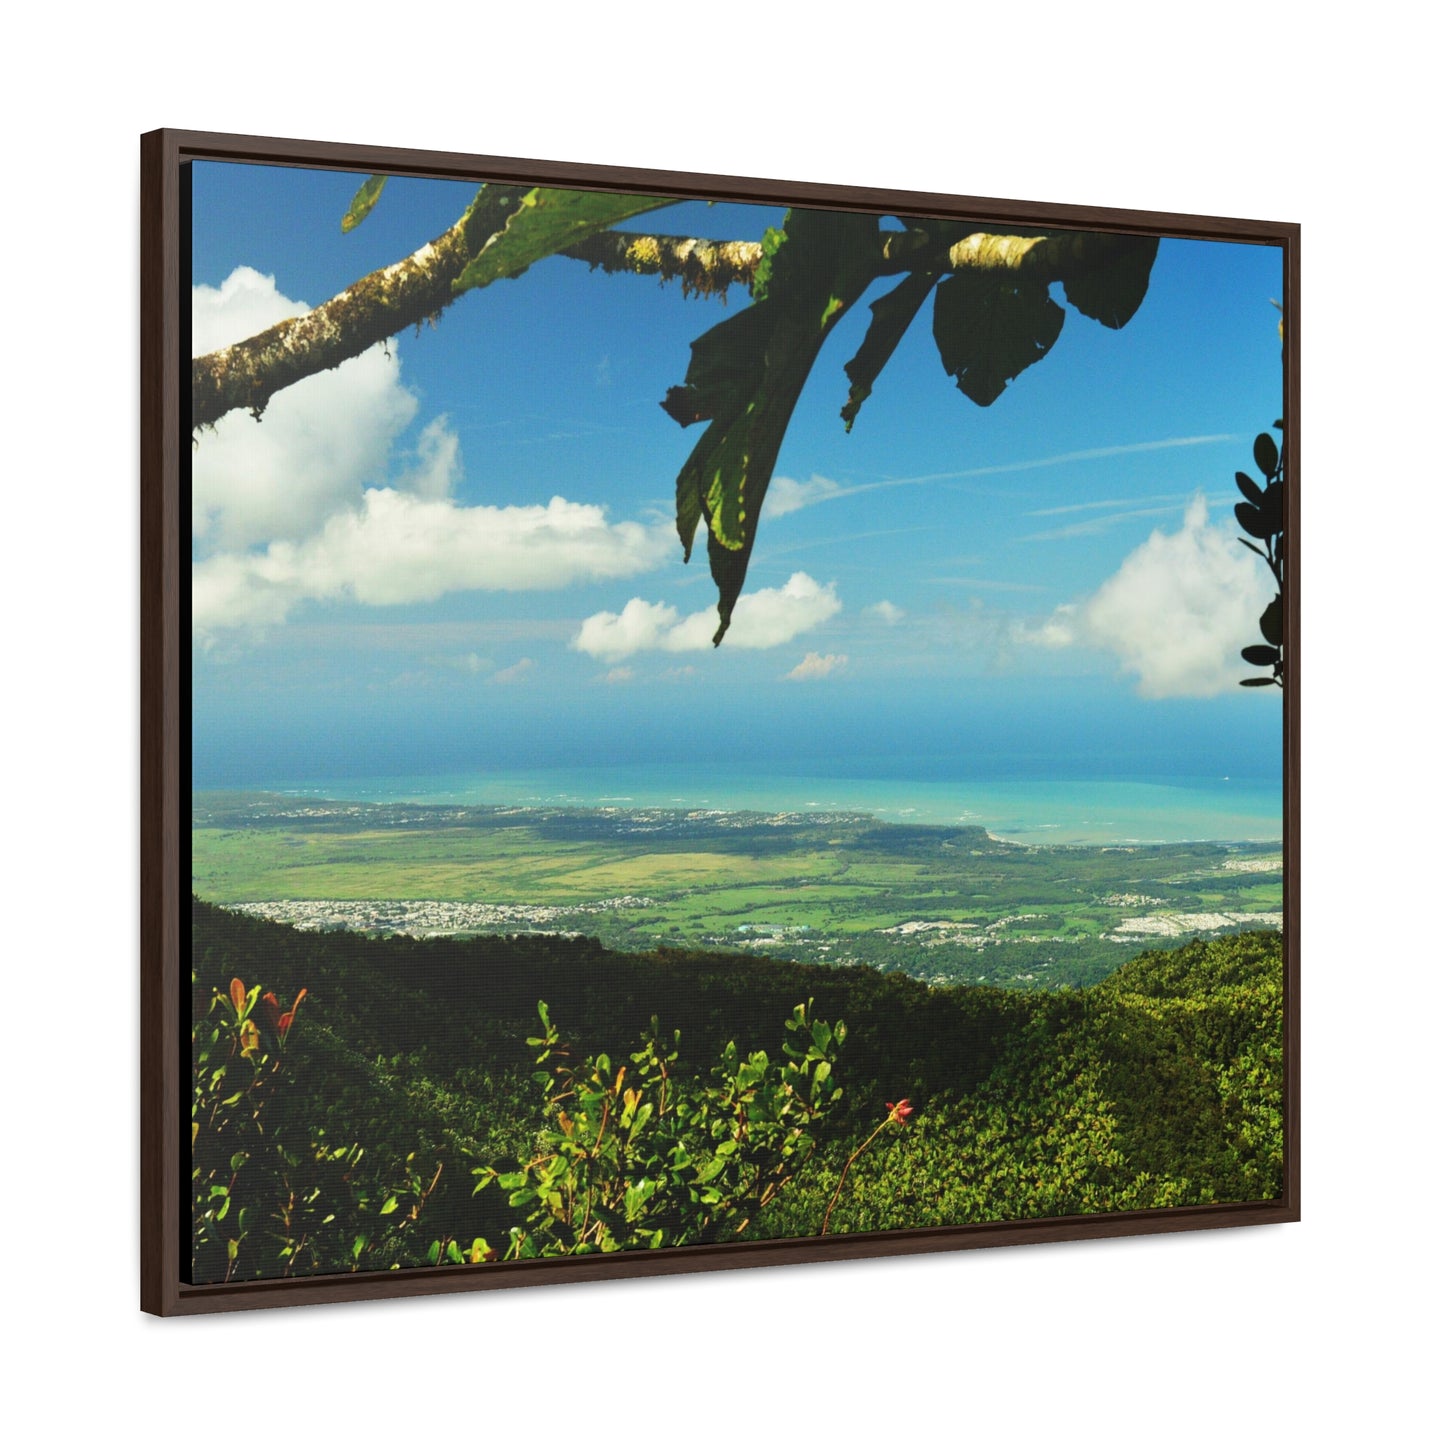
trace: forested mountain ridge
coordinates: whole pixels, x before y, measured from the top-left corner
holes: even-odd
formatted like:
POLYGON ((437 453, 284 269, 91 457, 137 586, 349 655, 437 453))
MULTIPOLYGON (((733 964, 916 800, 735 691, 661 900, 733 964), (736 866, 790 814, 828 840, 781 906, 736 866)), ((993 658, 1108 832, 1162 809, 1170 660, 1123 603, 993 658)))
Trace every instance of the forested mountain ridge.
POLYGON ((846 1022, 846 1038, 827 1043, 836 1102, 818 1110, 788 1181, 747 1222, 743 1237, 816 1235, 830 1205, 831 1233, 1274 1197, 1282 1191, 1282 961, 1278 934, 1247 934, 1141 955, 1093 988, 1041 994, 980 987, 940 988, 863 968, 833 969, 733 954, 615 954, 592 940, 541 936, 424 940, 304 933, 195 902, 191 911, 195 1040, 235 997, 233 983, 297 1004, 258 1036, 251 1058, 284 1053, 263 1145, 284 1155, 269 1175, 229 1137, 208 1138, 217 1100, 202 1098, 205 1068, 197 1075, 197 1279, 420 1264, 432 1258, 488 1257, 523 1220, 505 1188, 472 1193, 481 1169, 511 1181, 560 1107, 538 1091, 537 1004, 544 1001, 569 1058, 604 1053, 625 1062, 654 1017, 667 1037, 679 1030, 675 1076, 706 1076, 729 1042, 741 1057, 776 1051, 796 1007, 810 1000, 809 1019, 846 1022), (314 1225, 302 1230, 262 1192, 245 1199, 232 1178, 282 1179, 289 1200, 310 1196, 314 1225), (216 1219, 215 1189, 232 1189, 247 1226, 216 1219))

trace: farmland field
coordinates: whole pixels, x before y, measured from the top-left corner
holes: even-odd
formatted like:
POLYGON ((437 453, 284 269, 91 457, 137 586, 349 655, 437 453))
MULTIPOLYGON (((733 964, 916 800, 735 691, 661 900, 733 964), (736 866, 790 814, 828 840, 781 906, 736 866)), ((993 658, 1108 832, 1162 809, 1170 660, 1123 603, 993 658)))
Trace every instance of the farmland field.
POLYGON ((1282 879, 1279 845, 1206 843, 1094 847, 1031 846, 999 841, 980 828, 887 825, 863 813, 777 813, 621 808, 589 809, 431 806, 304 801, 267 794, 197 793, 193 800, 193 890, 203 899, 303 926, 418 935, 544 932, 586 933, 617 949, 724 948, 836 965, 868 965, 938 983, 983 982, 1019 987, 1082 985, 1106 976, 1137 952, 1164 942, 1281 925, 1282 879))

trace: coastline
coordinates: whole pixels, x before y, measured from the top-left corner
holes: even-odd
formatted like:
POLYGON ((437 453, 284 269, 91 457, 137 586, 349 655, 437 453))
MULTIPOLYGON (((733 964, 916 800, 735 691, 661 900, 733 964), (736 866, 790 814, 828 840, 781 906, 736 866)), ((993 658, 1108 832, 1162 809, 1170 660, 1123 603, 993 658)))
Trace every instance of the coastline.
POLYGON ((211 794, 251 792, 318 802, 573 810, 644 809, 722 813, 802 814, 863 813, 883 824, 982 828, 999 841, 1038 846, 1148 846, 1196 842, 1280 844, 1283 836, 1282 785, 1274 781, 1241 779, 939 779, 919 781, 848 777, 753 776, 700 781, 671 769, 637 767, 263 781, 192 789, 194 799, 211 794))

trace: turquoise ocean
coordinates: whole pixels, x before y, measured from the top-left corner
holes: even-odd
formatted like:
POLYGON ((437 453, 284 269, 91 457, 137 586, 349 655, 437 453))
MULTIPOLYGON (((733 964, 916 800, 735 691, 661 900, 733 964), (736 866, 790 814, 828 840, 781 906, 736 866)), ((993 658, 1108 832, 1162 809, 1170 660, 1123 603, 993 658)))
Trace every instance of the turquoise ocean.
POLYGON ((1003 839, 1027 843, 1115 845, 1194 841, 1277 842, 1282 838, 1282 788, 1277 780, 1210 778, 1046 780, 941 778, 917 782, 896 778, 770 775, 710 777, 669 766, 636 765, 562 769, 256 782, 253 789, 292 797, 361 802, 544 807, 790 812, 863 812, 889 824, 976 825, 1003 839))

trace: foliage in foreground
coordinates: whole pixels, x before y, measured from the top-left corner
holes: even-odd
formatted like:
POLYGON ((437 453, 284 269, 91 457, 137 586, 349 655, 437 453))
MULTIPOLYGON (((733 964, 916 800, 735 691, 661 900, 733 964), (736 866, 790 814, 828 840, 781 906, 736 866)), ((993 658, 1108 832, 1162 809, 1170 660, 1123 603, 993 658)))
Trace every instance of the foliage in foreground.
POLYGON ((1141 956, 1094 988, 1030 995, 985 988, 942 989, 864 969, 832 970, 735 955, 613 955, 587 939, 404 940, 306 934, 196 904, 194 916, 194 1280, 203 1281, 666 1246, 741 1238, 788 1237, 1277 1197, 1282 1184, 1282 966, 1278 935, 1243 935, 1141 956), (588 1019, 588 1041, 633 1040, 620 1054, 590 1051, 551 1021, 588 1019), (240 981, 264 959, 272 994, 240 981), (789 1024, 782 1054, 769 1054, 779 1016, 789 1024), (304 1015, 275 1002, 306 989, 304 1015), (684 1025, 664 1037, 652 1012, 684 1025), (552 1002, 537 1031, 537 994, 552 1002))

